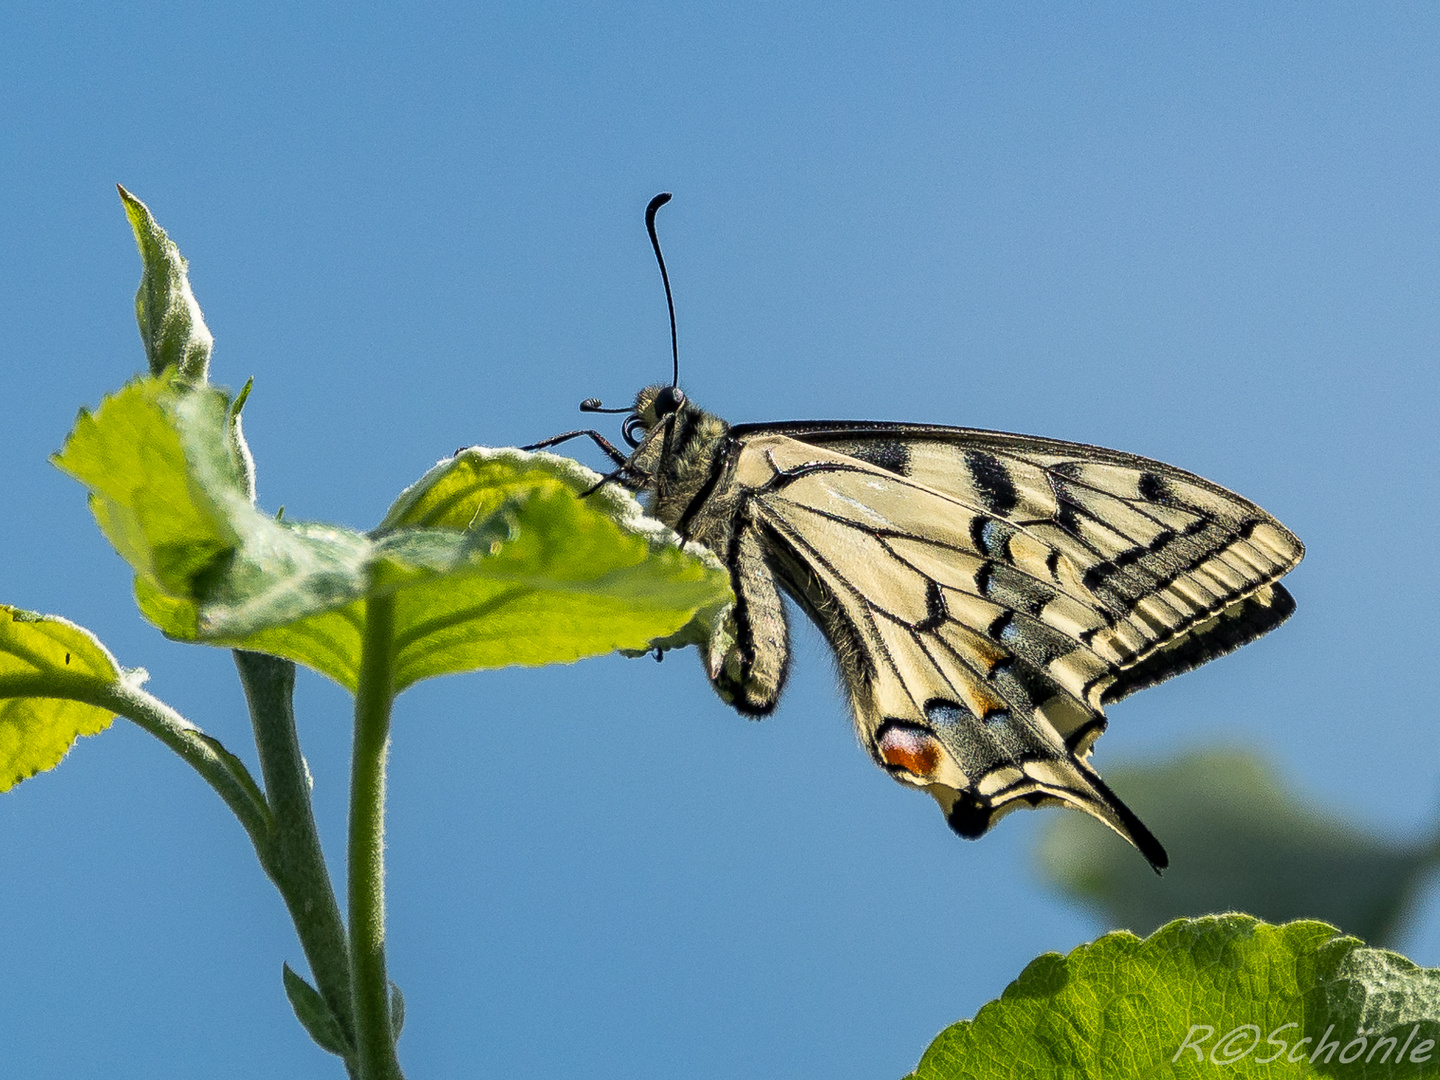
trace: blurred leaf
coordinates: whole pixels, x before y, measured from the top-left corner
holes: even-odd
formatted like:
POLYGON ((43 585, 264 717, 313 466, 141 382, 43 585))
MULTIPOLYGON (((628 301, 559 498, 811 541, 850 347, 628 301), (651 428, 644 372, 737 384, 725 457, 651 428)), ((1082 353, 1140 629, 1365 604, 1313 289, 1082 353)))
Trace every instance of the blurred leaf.
POLYGON ((1440 1023, 1440 971, 1419 968, 1397 954, 1369 948, 1317 921, 1271 926, 1239 914, 1175 921, 1144 941, 1124 931, 1109 934, 1064 956, 1052 953, 1036 958, 999 999, 939 1034, 909 1080, 1028 1080, 1051 1077, 1078 1080, 1153 1077, 1199 1078, 1416 1077, 1436 1074, 1440 1023))
POLYGON ((135 300, 137 320, 152 376, 173 366, 186 381, 198 384, 206 381, 213 340, 188 281, 188 263, 142 202, 117 185, 142 258, 142 279, 135 300))
POLYGON ((105 534, 136 572, 136 596, 144 615, 172 637, 272 653, 307 665, 355 689, 368 596, 394 594, 396 602, 395 691, 434 675, 507 665, 565 662, 618 649, 641 649, 684 628, 701 611, 729 598, 728 576, 714 558, 699 548, 682 549, 673 533, 646 516, 630 495, 610 488, 579 498, 599 477, 575 462, 553 455, 473 448, 436 466, 397 500, 381 527, 368 535, 340 527, 271 518, 252 507, 242 465, 227 437, 230 409, 226 395, 212 387, 192 388, 159 379, 140 379, 105 400, 95 414, 82 413, 55 464, 91 488, 91 507, 105 534))
POLYGON ((1106 779, 1167 846, 1172 864, 1158 879, 1130 847, 1103 826, 1077 814, 1056 815, 1047 826, 1039 851, 1044 872, 1063 890, 1097 912, 1108 924, 1146 933, 1176 917, 1222 911, 1245 911, 1276 923, 1298 918, 1320 918, 1370 942, 1393 942, 1397 926, 1434 861, 1435 851, 1430 843, 1403 844, 1383 839, 1323 812, 1290 793, 1268 765, 1243 751, 1215 750, 1188 754, 1170 763, 1147 767, 1107 768, 1106 779))
POLYGON ((106 709, 45 694, 73 691, 80 682, 112 684, 126 678, 141 682, 144 672, 124 673, 108 650, 88 631, 64 619, 0 605, 0 791, 6 791, 21 781, 58 764, 79 736, 96 734, 109 726, 115 715, 106 709), (4 696, 7 691, 18 691, 18 696, 4 696))
POLYGON ((282 975, 285 991, 297 1018, 305 1030, 322 1049, 343 1058, 354 1052, 338 1020, 320 994, 302 977, 293 971, 287 964, 282 964, 282 975))
POLYGON ((405 1018, 405 1004, 403 995, 398 986, 393 981, 389 983, 390 993, 389 1003, 390 1007, 390 1020, 392 1041, 397 1041, 403 1030, 405 1018))

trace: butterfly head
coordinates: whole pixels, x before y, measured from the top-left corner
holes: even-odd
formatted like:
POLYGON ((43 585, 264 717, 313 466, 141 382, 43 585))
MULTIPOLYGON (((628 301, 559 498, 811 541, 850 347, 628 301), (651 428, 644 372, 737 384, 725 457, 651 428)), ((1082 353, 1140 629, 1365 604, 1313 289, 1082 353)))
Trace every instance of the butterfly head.
POLYGON ((669 417, 676 416, 686 409, 693 410, 684 393, 678 386, 659 384, 644 388, 637 394, 634 408, 623 424, 622 433, 627 444, 633 448, 637 448, 649 433, 666 422, 669 417))

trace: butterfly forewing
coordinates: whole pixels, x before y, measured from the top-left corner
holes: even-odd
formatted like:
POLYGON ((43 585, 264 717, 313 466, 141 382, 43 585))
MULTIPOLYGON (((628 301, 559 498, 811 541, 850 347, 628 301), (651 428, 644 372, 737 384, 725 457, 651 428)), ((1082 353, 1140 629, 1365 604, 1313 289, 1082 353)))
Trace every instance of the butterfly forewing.
MULTIPOLYGON (((1283 588, 1265 588, 1298 563, 1304 548, 1290 532, 1253 503, 1189 473, 1152 460, 1085 445, 967 429, 846 424, 796 425, 759 429, 860 461, 872 473, 890 473, 901 490, 927 489, 952 498, 965 509, 979 551, 997 564, 1010 566, 1034 583, 1032 597, 1053 589, 1088 609, 1097 624, 1079 628, 1080 640, 1118 669, 1128 668, 1177 639, 1211 630, 1203 624, 1251 595, 1256 601, 1229 613, 1228 622, 1243 614, 1255 631, 1244 638, 1241 626, 1222 626, 1230 649, 1268 630, 1294 608, 1283 588)), ((1069 632, 1075 628, 1076 609, 1052 602, 1045 607, 1048 622, 1069 632)), ((1155 665, 1148 684, 1164 677, 1164 665, 1155 665)), ((732 432, 740 439, 753 429, 740 427, 732 432)))

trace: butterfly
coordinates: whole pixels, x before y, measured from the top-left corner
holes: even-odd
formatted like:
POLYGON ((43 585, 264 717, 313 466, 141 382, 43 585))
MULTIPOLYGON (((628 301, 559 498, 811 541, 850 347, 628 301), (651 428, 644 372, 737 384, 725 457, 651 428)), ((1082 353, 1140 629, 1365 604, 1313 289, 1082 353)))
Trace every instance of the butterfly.
POLYGON ((893 779, 932 795, 957 835, 975 839, 1011 810, 1057 803, 1091 814, 1131 842, 1159 873, 1169 862, 1163 846, 1089 764, 1092 747, 1106 726, 1104 706, 1245 645, 1285 621, 1296 604, 1278 580, 1304 556, 1302 543, 1268 512, 1218 485, 1159 461, 1088 445, 970 428, 851 420, 732 425, 693 404, 679 388, 673 302, 653 224, 668 194, 653 199, 645 215, 670 305, 676 380, 639 391, 632 408, 607 410, 592 398, 580 407, 589 412, 623 412, 627 456, 596 431, 571 432, 535 445, 535 449, 586 435, 617 464, 606 480, 646 495, 651 516, 715 554, 728 567, 735 603, 701 651, 708 677, 721 698, 746 716, 772 713, 783 689, 790 654, 785 595, 818 626, 837 658, 862 746, 893 779))

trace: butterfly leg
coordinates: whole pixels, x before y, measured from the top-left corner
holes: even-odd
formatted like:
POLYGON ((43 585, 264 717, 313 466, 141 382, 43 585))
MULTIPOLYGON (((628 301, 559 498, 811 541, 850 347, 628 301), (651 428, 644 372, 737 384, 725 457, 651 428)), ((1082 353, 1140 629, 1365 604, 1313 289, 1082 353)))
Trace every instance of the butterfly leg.
POLYGON ((652 480, 651 475, 636 468, 627 461, 621 464, 619 468, 604 476, 591 487, 580 493, 580 498, 585 498, 594 493, 609 483, 615 482, 632 491, 638 492, 646 490, 652 480))
POLYGON ((520 448, 526 451, 533 451, 555 446, 580 437, 588 437, 618 465, 623 467, 627 462, 627 458, 602 435, 593 429, 571 431, 520 448))

